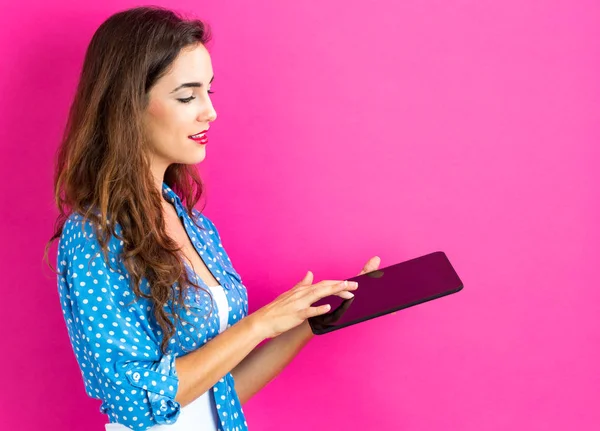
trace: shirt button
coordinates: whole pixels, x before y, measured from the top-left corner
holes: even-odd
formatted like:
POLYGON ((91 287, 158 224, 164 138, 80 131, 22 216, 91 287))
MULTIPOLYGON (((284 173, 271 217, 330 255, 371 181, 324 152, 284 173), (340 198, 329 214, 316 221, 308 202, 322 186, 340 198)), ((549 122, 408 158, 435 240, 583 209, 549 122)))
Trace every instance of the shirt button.
POLYGON ((166 404, 162 404, 160 408, 162 411, 166 411, 168 407, 167 406, 166 404))
POLYGON ((138 382, 139 381, 141 377, 139 373, 138 372, 134 372, 136 373, 133 373, 132 377, 135 382, 138 382))

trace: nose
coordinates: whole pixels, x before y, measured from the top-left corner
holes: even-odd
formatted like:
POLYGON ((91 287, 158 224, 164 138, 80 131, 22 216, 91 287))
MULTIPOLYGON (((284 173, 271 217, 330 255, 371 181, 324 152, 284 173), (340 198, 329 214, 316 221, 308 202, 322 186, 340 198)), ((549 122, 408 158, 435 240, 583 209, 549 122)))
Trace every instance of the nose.
POLYGON ((217 114, 212 104, 212 103, 209 102, 206 107, 206 109, 203 109, 198 117, 198 121, 203 122, 207 122, 205 121, 211 122, 216 120, 217 116, 217 114))
POLYGON ((217 116, 216 110, 213 108, 211 108, 210 113, 210 115, 207 121, 211 122, 216 120, 217 116))

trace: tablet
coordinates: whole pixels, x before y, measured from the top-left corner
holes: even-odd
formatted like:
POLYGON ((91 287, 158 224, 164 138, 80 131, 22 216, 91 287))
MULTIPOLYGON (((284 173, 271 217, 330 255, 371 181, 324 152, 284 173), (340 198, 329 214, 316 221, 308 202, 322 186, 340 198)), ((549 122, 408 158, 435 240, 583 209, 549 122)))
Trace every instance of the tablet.
POLYGON ((358 289, 352 292, 355 296, 349 300, 334 295, 323 298, 314 303, 313 307, 330 303, 331 309, 328 313, 308 319, 312 332, 317 335, 328 333, 349 326, 461 291, 463 284, 443 251, 438 251, 347 279, 349 281, 356 281, 359 285, 358 289))

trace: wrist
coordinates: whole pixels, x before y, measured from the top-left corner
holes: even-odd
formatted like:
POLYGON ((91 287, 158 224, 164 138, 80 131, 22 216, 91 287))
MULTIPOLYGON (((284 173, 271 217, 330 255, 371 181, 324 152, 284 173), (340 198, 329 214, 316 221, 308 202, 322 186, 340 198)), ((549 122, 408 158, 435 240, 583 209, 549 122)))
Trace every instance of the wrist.
POLYGON ((256 312, 249 315, 245 318, 243 320, 251 333, 253 338, 260 343, 269 337, 265 327, 264 323, 258 314, 256 312))
POLYGON ((296 328, 298 332, 300 332, 305 339, 309 340, 313 338, 315 334, 313 333, 309 323, 308 320, 306 320, 296 328))

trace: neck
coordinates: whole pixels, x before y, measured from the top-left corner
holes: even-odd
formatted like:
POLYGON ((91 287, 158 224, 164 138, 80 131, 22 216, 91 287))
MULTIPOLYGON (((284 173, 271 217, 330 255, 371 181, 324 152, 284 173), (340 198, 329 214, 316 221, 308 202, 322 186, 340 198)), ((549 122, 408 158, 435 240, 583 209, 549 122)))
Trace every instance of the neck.
MULTIPOLYGON (((162 185, 164 181, 165 172, 168 166, 161 162, 155 157, 151 162, 150 167, 152 175, 154 179, 155 186, 158 191, 160 196, 162 196, 162 185)), ((164 202, 164 197, 163 200, 164 202)))

